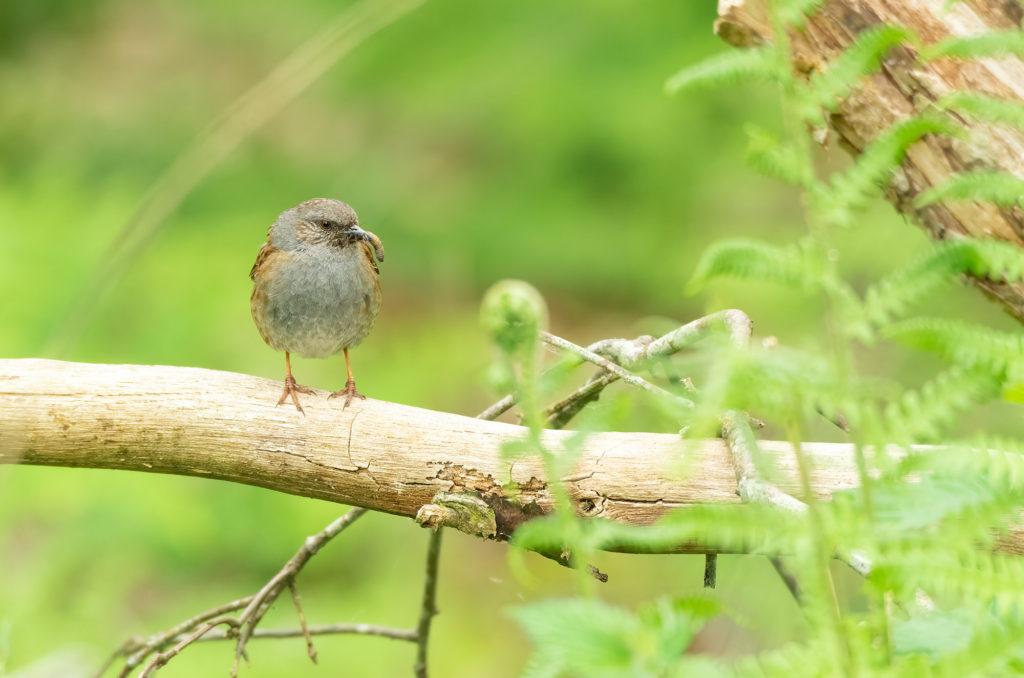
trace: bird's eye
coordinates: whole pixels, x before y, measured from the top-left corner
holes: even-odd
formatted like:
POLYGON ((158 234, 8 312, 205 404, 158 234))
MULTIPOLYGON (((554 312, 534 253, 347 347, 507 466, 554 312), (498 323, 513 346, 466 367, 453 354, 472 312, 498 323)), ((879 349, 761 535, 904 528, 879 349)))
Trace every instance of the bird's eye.
POLYGON ((331 225, 329 221, 325 220, 321 220, 319 223, 320 226, 325 229, 329 229, 331 225))

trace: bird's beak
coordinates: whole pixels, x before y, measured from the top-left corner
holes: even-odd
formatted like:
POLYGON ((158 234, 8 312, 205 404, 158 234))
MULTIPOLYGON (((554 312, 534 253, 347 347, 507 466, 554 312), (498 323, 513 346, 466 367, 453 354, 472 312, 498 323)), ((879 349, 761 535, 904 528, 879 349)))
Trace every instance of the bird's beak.
POLYGON ((357 226, 353 226, 353 230, 358 237, 367 242, 373 247, 376 257, 379 262, 383 262, 384 256, 384 252, 382 244, 379 238, 374 234, 372 232, 366 231, 357 226))

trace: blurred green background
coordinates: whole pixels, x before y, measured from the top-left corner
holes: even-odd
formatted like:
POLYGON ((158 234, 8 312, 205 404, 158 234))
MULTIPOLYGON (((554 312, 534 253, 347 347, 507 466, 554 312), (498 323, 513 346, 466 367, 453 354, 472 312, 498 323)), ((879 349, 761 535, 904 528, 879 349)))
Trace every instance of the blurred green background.
MULTIPOLYGON (((506 276, 529 280, 549 299, 553 331, 583 344, 605 337, 660 332, 714 309, 737 305, 753 316, 757 333, 801 346, 821 338, 818 303, 776 288, 724 285, 705 297, 684 297, 683 288, 703 247, 720 237, 748 235, 782 243, 804 234, 796 195, 745 167, 743 121, 777 122, 770 90, 732 90, 674 99, 662 95, 662 82, 678 68, 723 48, 711 33, 715 2, 576 0, 570 2, 433 0, 359 46, 200 183, 97 308, 71 350, 59 357, 47 348, 59 321, 156 178, 216 115, 341 11, 329 0, 265 1, 4 0, 0 13, 0 356, 199 366, 281 378, 284 361, 261 341, 248 314, 249 266, 278 212, 313 196, 349 201, 385 244, 384 309, 369 340, 352 354, 361 390, 376 398, 473 415, 494 399, 484 376, 493 354, 477 322, 478 299, 491 283, 506 276)), ((87 675, 128 636, 161 630, 204 608, 253 592, 311 535, 340 513, 342 507, 227 483, 132 473, 0 467, 0 673, 34 670, 53 676, 87 675)), ((572 574, 540 558, 528 560, 538 580, 521 582, 509 574, 505 548, 452 533, 446 539, 431 660, 434 676, 517 676, 529 644, 501 610, 509 604, 576 591, 572 574)), ((318 556, 299 580, 310 624, 351 621, 413 626, 417 612, 426 535, 409 520, 370 514, 318 556)), ((758 557, 721 557, 720 591, 757 631, 715 622, 698 639, 699 651, 733 654, 776 645, 802 632, 778 576, 758 557)), ((306 661, 302 640, 255 641, 246 675, 410 675, 413 646, 375 638, 338 637, 319 639, 320 668, 306 661)), ((700 588, 701 557, 606 555, 598 565, 612 576, 602 595, 627 606, 700 588)), ((925 237, 880 204, 839 242, 852 280, 866 282, 925 247, 925 237)), ((224 676, 230 665, 230 647, 212 642, 189 650, 163 670, 167 676, 224 676)), ((931 305, 937 310, 1011 326, 998 309, 972 290, 956 288, 931 305)), ((344 382, 344 362, 339 359, 295 362, 299 382, 333 390, 344 382)), ((882 352, 867 363, 881 374, 919 381, 934 364, 904 354, 882 352)), ((278 604, 266 625, 294 626, 291 605, 278 604)), ((647 427, 642 401, 635 402, 625 426, 647 427)), ((856 596, 857 580, 843 576, 844 596, 856 596)), ((989 411, 975 425, 999 419, 989 411)))

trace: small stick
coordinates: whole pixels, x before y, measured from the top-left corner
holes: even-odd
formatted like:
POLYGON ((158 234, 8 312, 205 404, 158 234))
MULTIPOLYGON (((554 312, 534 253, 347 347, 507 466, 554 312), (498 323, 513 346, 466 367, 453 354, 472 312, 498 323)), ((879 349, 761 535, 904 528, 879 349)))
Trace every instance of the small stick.
POLYGON ((317 653, 313 644, 312 640, 301 605, 300 599, 294 579, 291 579, 288 584, 296 610, 300 624, 300 628, 307 645, 307 653, 313 663, 317 665, 317 653))
POLYGON ((427 652, 432 619, 438 612, 436 605, 436 588, 438 575, 442 528, 431 531, 428 547, 426 570, 421 611, 416 633, 417 637, 417 654, 414 670, 416 678, 428 678, 427 652))

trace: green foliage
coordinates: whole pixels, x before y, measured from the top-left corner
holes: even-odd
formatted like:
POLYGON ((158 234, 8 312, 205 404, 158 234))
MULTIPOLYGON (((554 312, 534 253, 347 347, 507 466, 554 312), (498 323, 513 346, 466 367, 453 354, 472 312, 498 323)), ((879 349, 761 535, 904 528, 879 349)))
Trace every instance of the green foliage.
POLYGON ((822 72, 816 73, 811 77, 808 95, 803 109, 809 112, 811 119, 818 120, 822 115, 814 110, 816 106, 834 111, 840 100, 854 88, 862 78, 876 71, 882 59, 890 49, 913 38, 913 33, 902 27, 883 24, 863 31, 852 44, 822 72))
POLYGON ((778 283, 805 290, 817 288, 820 284, 818 276, 814 274, 807 249, 799 245, 784 247, 779 247, 748 239, 727 239, 715 243, 705 251, 687 287, 692 293, 700 290, 711 280, 721 277, 729 277, 778 283))
POLYGON ((518 354, 524 351, 533 351, 539 331, 547 328, 547 309, 543 298, 537 290, 526 282, 515 280, 505 280, 496 283, 485 293, 481 308, 481 321, 501 350, 511 354, 518 354))
POLYGON ((936 106, 941 109, 954 110, 971 115, 980 119, 1012 126, 1019 128, 1024 128, 1024 106, 1019 101, 995 98, 987 95, 975 92, 954 91, 937 102, 936 106))
POLYGON ((1001 32, 989 33, 966 37, 952 37, 922 48, 919 54, 921 61, 928 61, 943 57, 966 59, 989 57, 1017 56, 1024 55, 1024 32, 1016 30, 1001 32))
POLYGON ((636 613, 593 599, 560 599, 554 599, 510 609, 507 613, 520 623, 534 642, 535 650, 523 674, 524 678, 553 678, 570 675, 591 676, 597 678, 655 678, 663 676, 714 675, 715 663, 682 659, 695 634, 723 609, 714 599, 698 598, 662 599, 636 613))
POLYGON ((922 192, 915 201, 916 207, 923 207, 946 200, 971 200, 989 202, 999 205, 1014 206, 1021 205, 1024 200, 1024 180, 1002 172, 979 172, 953 175, 943 182, 922 192))
POLYGON ((865 292, 866 310, 872 321, 880 325, 887 323, 890 319, 904 315, 910 306, 931 295, 953 282, 958 274, 967 274, 995 281, 1012 283, 1024 280, 1024 250, 1010 243, 994 240, 979 240, 966 238, 939 242, 917 260, 888 274, 865 292))
POLYGON ((809 186, 813 179, 806 166, 801 160, 796 150, 792 146, 780 144, 779 139, 774 134, 755 125, 750 124, 746 128, 749 141, 747 155, 748 162, 756 169, 766 175, 794 185, 809 186))
POLYGON ((908 148, 927 134, 956 135, 961 131, 951 123, 933 116, 917 116, 909 119, 886 130, 868 146, 855 163, 846 172, 834 174, 829 190, 815 193, 816 207, 828 219, 837 225, 851 226, 857 212, 865 209, 868 199, 877 196, 880 185, 886 182, 894 169, 902 160, 908 148))
MULTIPOLYGON (((966 238, 935 243, 916 259, 856 288, 841 277, 834 241, 836 227, 855 227, 912 146, 928 135, 962 136, 950 109, 1002 124, 1023 126, 1024 108, 969 92, 951 94, 931 109, 882 131, 849 168, 820 177, 805 133, 879 65, 892 47, 918 41, 906 28, 883 25, 864 30, 844 52, 804 82, 790 72, 789 35, 819 3, 798 1, 771 3, 776 31, 771 46, 719 56, 684 70, 669 82, 671 92, 756 79, 777 82, 787 123, 783 135, 749 124, 748 162, 761 172, 801 190, 809 236, 787 246, 733 237, 707 247, 687 287, 699 291, 726 277, 752 284, 773 283, 824 302, 823 339, 799 346, 717 344, 693 351, 688 361, 665 361, 667 374, 695 372, 695 407, 684 412, 663 410, 667 427, 682 429, 680 473, 688 471, 700 439, 725 429, 748 453, 757 475, 743 478, 741 493, 755 503, 742 507, 698 506, 677 510, 646 527, 552 515, 527 522, 513 535, 514 546, 565 558, 578 567, 599 550, 662 552, 692 547, 768 555, 780 559, 799 585, 798 606, 806 627, 800 642, 754 653, 728 666, 691 665, 685 649, 707 617, 654 606, 631 612, 590 597, 546 602, 513 612, 536 644, 527 676, 615 675, 694 675, 706 668, 724 676, 919 676, 1001 675, 1024 670, 1021 612, 1024 602, 1024 559, 992 551, 1024 511, 1024 443, 980 434, 964 443, 945 440, 981 406, 1015 406, 1024 401, 1024 334, 966 321, 913 315, 917 305, 940 298, 944 290, 966 275, 1009 284, 1024 283, 1024 251, 1012 243, 966 238), (827 458, 828 449, 804 441, 823 417, 845 427, 854 451, 854 468, 827 468, 822 473, 849 473, 851 489, 820 497, 811 457, 827 458), (862 356, 879 349, 896 356, 930 354, 929 364, 942 363, 929 378, 905 384, 872 376, 860 367, 862 356), (831 561, 837 556, 864 574, 861 605, 840 602, 831 561), (745 422, 752 416, 786 432, 789 448, 775 454, 745 422)), ((918 196, 917 207, 957 198, 1023 205, 1024 181, 1004 173, 958 174, 918 196)), ((1018 33, 954 40, 921 49, 922 58, 987 56, 1018 52, 1020 37, 1018 33)))
POLYGON ((757 82, 767 82, 772 80, 775 74, 773 65, 769 58, 770 48, 752 48, 725 52, 683 69, 668 79, 665 84, 665 92, 673 94, 688 90, 757 82))

